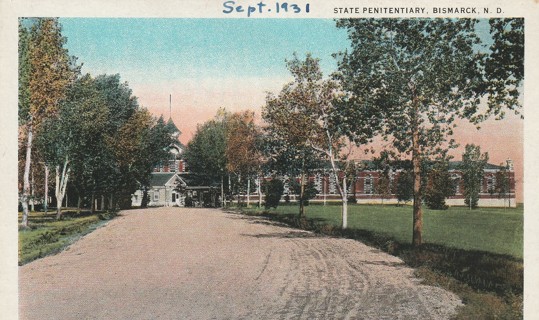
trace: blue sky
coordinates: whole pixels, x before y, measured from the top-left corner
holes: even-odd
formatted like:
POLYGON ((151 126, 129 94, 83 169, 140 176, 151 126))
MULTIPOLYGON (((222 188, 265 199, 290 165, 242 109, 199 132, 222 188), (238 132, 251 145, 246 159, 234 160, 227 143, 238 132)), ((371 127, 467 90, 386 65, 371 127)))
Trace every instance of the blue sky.
MULTIPOLYGON (((346 30, 337 29, 332 19, 194 19, 106 18, 61 18, 63 33, 67 38, 67 47, 71 55, 77 56, 84 65, 83 71, 94 75, 119 73, 123 81, 128 82, 140 104, 156 115, 170 116, 183 133, 179 140, 186 144, 196 131, 197 125, 213 117, 218 109, 223 107, 232 112, 250 109, 259 117, 267 91, 277 93, 291 77, 285 65, 285 59, 290 59, 295 51, 301 56, 308 52, 321 59, 321 66, 326 76, 336 70, 337 64, 332 55, 349 47, 346 30), (169 95, 172 95, 172 108, 169 110, 169 95)), ((517 156, 522 154, 522 121, 510 115, 503 125, 511 130, 500 129, 500 124, 492 121, 483 124, 483 129, 478 132, 473 125, 460 124, 457 139, 461 142, 483 141, 482 146, 489 151, 493 163, 499 163, 509 156, 504 145, 512 145, 517 156), (487 145, 493 135, 502 131, 511 134, 501 144, 487 145)), ((479 26, 479 35, 488 43, 488 25, 485 19, 479 26)), ((522 158, 515 156, 515 163, 520 169, 522 158)))
POLYGON ((218 109, 223 107, 233 112, 250 109, 260 116, 260 109, 265 101, 266 92, 278 92, 291 76, 285 65, 285 59, 290 59, 296 51, 301 58, 308 52, 321 59, 322 70, 326 76, 336 70, 337 64, 332 54, 345 50, 349 44, 345 30, 337 29, 333 19, 205 19, 97 18, 60 18, 69 53, 79 58, 79 63, 83 63, 83 72, 94 75, 119 73, 122 80, 128 82, 140 104, 156 115, 170 116, 184 133, 179 139, 186 143, 195 132, 197 123, 203 123, 214 115, 218 109), (172 95, 172 112, 169 114, 169 95, 172 95))
POLYGON ((107 73, 120 73, 124 79, 132 83, 173 81, 182 77, 195 79, 229 77, 288 77, 288 72, 285 67, 284 60, 291 57, 294 51, 303 54, 309 52, 322 59, 321 64, 326 74, 335 70, 336 64, 331 54, 345 49, 348 45, 346 30, 336 29, 334 20, 328 19, 108 19, 62 18, 63 34, 68 38, 67 47, 72 55, 79 57, 79 61, 84 63, 84 71, 94 74, 107 73))

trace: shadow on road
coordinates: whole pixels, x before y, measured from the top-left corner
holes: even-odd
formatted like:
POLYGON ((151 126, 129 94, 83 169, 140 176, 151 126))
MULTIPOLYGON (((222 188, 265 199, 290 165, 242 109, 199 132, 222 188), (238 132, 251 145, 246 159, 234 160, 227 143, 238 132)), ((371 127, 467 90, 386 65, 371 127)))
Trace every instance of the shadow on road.
POLYGON ((259 234, 241 234, 242 236, 258 238, 325 238, 325 236, 323 236, 309 232, 288 231, 288 232, 267 233, 259 234))

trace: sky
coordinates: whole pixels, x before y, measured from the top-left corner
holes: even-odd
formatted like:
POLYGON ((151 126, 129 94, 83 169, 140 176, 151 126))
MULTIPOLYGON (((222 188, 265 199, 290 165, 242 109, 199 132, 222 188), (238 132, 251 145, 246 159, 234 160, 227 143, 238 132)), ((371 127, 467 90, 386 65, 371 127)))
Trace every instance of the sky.
POLYGON ((336 63, 331 54, 347 49, 348 43, 345 31, 337 29, 333 20, 329 19, 127 19, 62 19, 63 33, 68 39, 67 44, 70 54, 76 56, 83 65, 83 71, 95 75, 104 73, 111 74, 119 73, 123 81, 127 81, 142 105, 157 115, 163 114, 165 118, 169 118, 169 95, 172 94, 172 118, 183 133, 181 139, 185 144, 196 130, 196 123, 202 123, 214 114, 220 106, 232 111, 250 109, 259 110, 264 101, 267 91, 277 92, 290 77, 284 62, 296 52, 301 56, 308 52, 321 59, 321 66, 326 75, 336 69, 336 63))
MULTIPOLYGON (((171 117, 182 133, 180 139, 185 145, 196 131, 196 126, 213 117, 218 109, 223 107, 232 112, 251 109, 259 116, 267 92, 277 93, 291 78, 284 60, 292 58, 294 53, 302 57, 308 52, 321 60, 321 69, 326 76, 336 70, 337 64, 332 54, 346 50, 349 46, 346 30, 336 28, 334 19, 206 19, 62 18, 63 34, 67 39, 67 47, 70 54, 76 56, 83 65, 82 71, 94 75, 119 73, 122 80, 127 82, 141 105, 157 116, 171 117), (169 95, 172 95, 172 104, 169 110, 169 95)), ((489 152, 490 163, 499 164, 509 158, 514 159, 517 183, 517 199, 523 201, 523 121, 516 116, 508 115, 504 121, 486 121, 478 132, 474 126, 464 122, 460 123, 454 137, 462 146, 450 153, 460 161, 465 143, 473 143, 480 145, 483 152, 489 152)))

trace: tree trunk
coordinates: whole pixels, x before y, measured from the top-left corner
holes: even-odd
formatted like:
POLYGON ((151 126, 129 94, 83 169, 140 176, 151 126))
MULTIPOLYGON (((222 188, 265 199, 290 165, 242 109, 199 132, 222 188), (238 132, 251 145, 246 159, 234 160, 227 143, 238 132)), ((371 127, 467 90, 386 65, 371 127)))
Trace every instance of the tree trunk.
POLYGON ((30 184, 29 177, 31 165, 31 152, 32 148, 33 130, 32 121, 31 119, 28 125, 26 153, 25 166, 23 177, 23 191, 21 199, 22 207, 23 209, 21 225, 25 227, 29 226, 28 225, 28 208, 29 200, 30 184))
POLYGON ((101 203, 100 210, 103 211, 104 211, 105 207, 105 196, 103 195, 101 195, 101 203))
POLYGON ((419 130, 417 122, 418 113, 417 98, 414 98, 414 115, 412 139, 412 156, 414 180, 413 217, 413 235, 412 244, 414 247, 418 247, 422 245, 422 229, 423 225, 422 218, 422 205, 421 182, 421 160, 419 140, 419 130))
POLYGON ((223 209, 226 205, 226 202, 224 192, 224 178, 222 174, 221 179, 221 206, 223 209))
POLYGON ((304 206, 304 177, 305 175, 303 169, 302 171, 300 181, 300 205, 299 214, 300 218, 304 218, 305 217, 304 206))
POLYGON ((77 211, 80 215, 81 209, 82 198, 81 198, 79 194, 77 202, 77 211))
POLYGON ((49 171, 49 167, 46 165, 44 166, 45 170, 45 176, 44 195, 44 204, 43 208, 45 213, 49 212, 48 211, 48 187, 49 171))
POLYGON ((250 178, 248 178, 247 181, 247 197, 246 202, 247 202, 246 204, 248 208, 250 205, 250 178))
POLYGON ((95 196, 95 192, 92 192, 91 199, 91 205, 90 209, 92 215, 93 213, 94 215, 96 206, 95 200, 96 202, 95 196))
POLYGON ((302 165, 300 183, 300 205, 299 214, 300 218, 304 218, 305 217, 304 204, 304 194, 305 190, 304 185, 305 185, 304 181, 305 177, 305 155, 303 155, 302 161, 302 165))
POLYGON ((328 154, 332 168, 332 173, 335 178, 335 183, 336 185, 342 200, 342 229, 347 229, 347 204, 346 175, 346 171, 343 177, 343 185, 341 185, 338 174, 338 170, 336 165, 334 156, 331 148, 328 154))
POLYGON ((31 212, 35 212, 35 183, 34 174, 34 170, 32 167, 31 172, 31 200, 30 204, 31 208, 31 212))
POLYGON ((232 206, 233 201, 232 197, 231 182, 231 178, 229 173, 228 175, 228 194, 230 197, 230 205, 232 206))
POLYGON ((347 204, 347 192, 346 175, 344 175, 343 178, 343 183, 342 200, 342 229, 347 229, 347 215, 348 211, 347 204))
MULTIPOLYGON (((69 176, 70 170, 71 169, 67 167, 69 162, 66 156, 62 172, 60 174, 60 167, 58 164, 56 167, 56 188, 57 208, 57 212, 56 219, 58 220, 61 218, 62 214, 61 210, 62 206, 62 202, 64 197, 66 193, 66 188, 69 176)), ((67 206, 67 196, 66 198, 66 208, 67 206)))
POLYGON ((237 200, 237 204, 239 208, 241 205, 241 196, 240 187, 241 175, 238 175, 238 180, 237 195, 238 199, 237 200))
POLYGON ((324 171, 323 182, 322 180, 323 186, 323 205, 326 206, 326 202, 327 186, 327 179, 326 174, 324 171))
POLYGON ((262 206, 262 180, 259 175, 257 178, 258 180, 258 190, 257 190, 259 198, 258 205, 260 209, 262 206))

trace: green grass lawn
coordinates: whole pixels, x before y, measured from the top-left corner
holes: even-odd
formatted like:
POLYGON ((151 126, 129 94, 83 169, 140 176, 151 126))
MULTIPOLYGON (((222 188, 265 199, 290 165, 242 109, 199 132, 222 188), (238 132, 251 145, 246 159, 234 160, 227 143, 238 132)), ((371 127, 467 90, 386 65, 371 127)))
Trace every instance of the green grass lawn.
MULTIPOLYGON (((59 252, 82 236, 94 230, 98 227, 103 224, 105 219, 108 218, 107 214, 99 213, 91 214, 87 212, 78 213, 74 211, 63 212, 64 216, 62 220, 55 220, 56 213, 31 212, 29 215, 29 228, 20 228, 18 241, 19 245, 19 265, 22 265, 42 257, 59 252)), ((21 213, 19 213, 19 223, 21 220, 21 213)))
MULTIPOLYGON (((464 207, 452 207, 447 210, 434 210, 424 209, 423 220, 423 243, 431 243, 459 249, 485 251, 500 254, 507 254, 519 259, 523 258, 523 207, 514 208, 481 208, 470 210, 464 207)), ((411 243, 412 237, 412 207, 408 206, 383 205, 349 205, 348 224, 349 229, 359 229, 376 232, 395 239, 401 243, 411 243)), ((336 205, 311 205, 306 207, 306 216, 319 222, 333 225, 337 227, 341 227, 341 207, 336 205)), ((268 212, 294 215, 298 213, 298 207, 294 205, 284 205, 268 212)))

